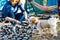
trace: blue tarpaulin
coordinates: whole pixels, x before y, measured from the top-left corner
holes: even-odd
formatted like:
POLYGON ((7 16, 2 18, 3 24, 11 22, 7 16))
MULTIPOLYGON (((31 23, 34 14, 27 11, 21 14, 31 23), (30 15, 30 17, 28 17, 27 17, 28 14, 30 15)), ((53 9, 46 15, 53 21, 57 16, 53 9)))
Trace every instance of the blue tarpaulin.
POLYGON ((1 11, 4 5, 8 0, 0 0, 0 11, 1 11))
MULTIPOLYGON (((47 6, 58 6, 58 0, 47 0, 47 6)), ((52 11, 49 12, 53 14, 58 13, 58 9, 56 9, 52 11)))
POLYGON ((58 4, 58 0, 47 0, 47 6, 59 5, 58 4))

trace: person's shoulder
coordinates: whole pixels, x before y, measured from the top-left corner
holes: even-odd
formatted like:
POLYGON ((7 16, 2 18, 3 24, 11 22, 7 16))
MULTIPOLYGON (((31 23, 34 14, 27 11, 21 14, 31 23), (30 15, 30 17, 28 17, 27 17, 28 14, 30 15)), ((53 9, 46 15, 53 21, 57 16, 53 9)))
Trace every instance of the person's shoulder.
POLYGON ((7 1, 4 6, 5 7, 10 7, 10 3, 11 2, 7 1))
POLYGON ((5 5, 9 5, 9 1, 8 0, 5 4, 5 5))

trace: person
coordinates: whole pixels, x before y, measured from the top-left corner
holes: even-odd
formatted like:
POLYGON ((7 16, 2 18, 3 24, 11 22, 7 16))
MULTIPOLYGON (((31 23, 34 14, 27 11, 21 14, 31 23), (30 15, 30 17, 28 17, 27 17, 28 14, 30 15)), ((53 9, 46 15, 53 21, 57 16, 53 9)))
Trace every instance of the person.
POLYGON ((24 20, 28 22, 29 22, 29 20, 27 16, 27 14, 24 8, 24 6, 21 2, 21 0, 10 0, 4 5, 3 10, 3 14, 4 12, 3 16, 5 19, 6 20, 12 22, 13 25, 15 25, 15 23, 20 24, 23 22, 21 21, 25 21, 24 20))

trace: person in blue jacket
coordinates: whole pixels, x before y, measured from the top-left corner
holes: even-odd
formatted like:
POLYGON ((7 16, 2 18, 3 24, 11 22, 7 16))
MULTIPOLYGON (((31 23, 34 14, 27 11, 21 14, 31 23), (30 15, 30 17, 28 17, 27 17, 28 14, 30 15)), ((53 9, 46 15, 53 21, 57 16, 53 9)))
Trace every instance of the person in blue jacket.
POLYGON ((3 14, 4 12, 3 16, 7 21, 11 21, 14 26, 14 22, 18 24, 22 24, 20 23, 25 20, 25 21, 29 22, 29 20, 27 16, 27 14, 24 8, 24 6, 20 1, 22 0, 10 0, 4 5, 3 10, 3 14))

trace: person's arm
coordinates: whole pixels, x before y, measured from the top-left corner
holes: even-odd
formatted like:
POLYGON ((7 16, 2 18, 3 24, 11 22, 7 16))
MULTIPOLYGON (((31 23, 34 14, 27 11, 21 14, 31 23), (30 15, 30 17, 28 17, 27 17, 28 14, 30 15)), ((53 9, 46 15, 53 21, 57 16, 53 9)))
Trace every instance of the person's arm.
POLYGON ((25 16, 25 19, 28 19, 27 14, 27 12, 26 12, 23 4, 21 4, 21 8, 24 16, 25 16))
POLYGON ((23 3, 22 5, 21 3, 20 8, 25 18, 25 21, 29 22, 28 16, 27 15, 27 11, 26 13, 23 3))
POLYGON ((40 5, 37 3, 31 0, 28 0, 28 1, 41 10, 48 11, 56 9, 54 8, 56 7, 49 7, 40 5))
POLYGON ((30 23, 30 21, 27 16, 28 16, 26 12, 23 12, 23 13, 25 17, 25 21, 28 23, 30 23))
POLYGON ((5 18, 6 21, 15 22, 18 24, 21 24, 21 22, 12 18, 8 17, 5 18))
POLYGON ((42 10, 48 11, 53 10, 57 7, 52 6, 48 7, 49 6, 44 6, 40 5, 35 2, 32 1, 31 3, 38 8, 42 10))
POLYGON ((25 19, 28 19, 26 11, 24 12, 23 13, 25 17, 25 19))
POLYGON ((45 6, 40 5, 37 3, 32 1, 31 3, 35 6, 41 10, 46 10, 49 9, 45 6))

